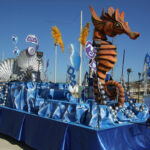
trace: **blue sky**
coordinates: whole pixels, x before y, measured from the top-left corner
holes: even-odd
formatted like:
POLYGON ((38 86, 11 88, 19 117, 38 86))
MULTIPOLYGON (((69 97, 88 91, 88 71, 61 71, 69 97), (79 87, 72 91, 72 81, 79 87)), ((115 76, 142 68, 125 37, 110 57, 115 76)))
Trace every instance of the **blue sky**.
MULTIPOLYGON (((150 10, 149 8, 150 4, 149 0, 94 0, 0 0, 0 56, 3 50, 5 54, 5 58, 11 57, 15 57, 13 53, 14 46, 11 41, 11 37, 14 33, 18 36, 19 40, 17 45, 20 50, 27 48, 30 45, 25 42, 26 35, 30 34, 34 34, 38 37, 40 46, 39 50, 44 52, 45 56, 50 59, 50 64, 48 70, 50 80, 54 81, 54 47, 53 40, 51 34, 51 27, 56 25, 60 30, 62 34, 62 38, 64 42, 65 52, 66 53, 62 53, 60 48, 58 48, 57 67, 57 82, 65 81, 67 69, 67 65, 70 65, 70 54, 67 48, 70 43, 74 43, 77 51, 79 48, 79 44, 78 40, 80 33, 80 12, 82 8, 83 14, 83 24, 84 26, 87 22, 91 22, 91 14, 89 8, 91 4, 100 17, 103 7, 106 10, 111 6, 125 12, 125 21, 128 21, 131 30, 135 31, 140 32, 140 37, 136 40, 132 40, 126 35, 117 36, 114 40, 114 43, 117 47, 118 57, 118 61, 115 66, 114 71, 114 79, 119 81, 121 72, 123 50, 126 50, 125 62, 125 66, 124 73, 126 78, 126 72, 127 68, 132 68, 131 80, 135 80, 138 79, 138 73, 143 71, 144 56, 145 58, 146 53, 150 53, 150 10)), ((83 73, 88 70, 88 59, 85 55, 85 52, 83 51, 84 58, 83 67, 83 73)), ((92 40, 93 28, 92 22, 90 28, 90 32, 87 40, 92 40)))

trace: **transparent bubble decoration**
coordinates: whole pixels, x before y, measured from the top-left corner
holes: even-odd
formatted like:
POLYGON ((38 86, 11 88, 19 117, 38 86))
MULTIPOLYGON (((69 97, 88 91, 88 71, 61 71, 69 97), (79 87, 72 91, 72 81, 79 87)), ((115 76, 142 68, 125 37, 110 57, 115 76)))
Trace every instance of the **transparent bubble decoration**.
POLYGON ((14 45, 16 45, 18 42, 18 38, 15 34, 11 36, 13 37, 11 39, 14 45))

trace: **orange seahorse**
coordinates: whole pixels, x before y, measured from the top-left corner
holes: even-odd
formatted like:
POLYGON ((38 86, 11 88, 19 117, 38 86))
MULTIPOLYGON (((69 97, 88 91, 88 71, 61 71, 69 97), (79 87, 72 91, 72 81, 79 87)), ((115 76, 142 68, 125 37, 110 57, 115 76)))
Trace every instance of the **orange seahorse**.
POLYGON ((114 98, 116 97, 117 93, 109 92, 107 88, 107 86, 113 85, 118 88, 119 92, 118 106, 119 105, 123 105, 125 100, 124 91, 123 87, 118 82, 114 81, 109 81, 105 84, 106 73, 112 69, 117 61, 117 57, 116 46, 111 43, 112 42, 107 41, 107 37, 105 36, 113 37, 119 34, 119 35, 124 33, 128 35, 131 39, 135 39, 139 36, 139 32, 133 32, 131 31, 129 25, 128 27, 128 22, 124 22, 124 13, 123 11, 120 15, 119 13, 119 9, 115 9, 111 7, 109 7, 107 13, 106 13, 104 9, 103 9, 101 17, 98 17, 91 5, 90 8, 92 16, 92 21, 95 28, 94 30, 93 37, 93 46, 95 46, 97 50, 97 54, 95 59, 97 64, 97 73, 94 78, 94 92, 98 103, 102 103, 102 99, 99 93, 98 86, 98 85, 100 81, 103 87, 104 87, 106 92, 109 97, 114 98))

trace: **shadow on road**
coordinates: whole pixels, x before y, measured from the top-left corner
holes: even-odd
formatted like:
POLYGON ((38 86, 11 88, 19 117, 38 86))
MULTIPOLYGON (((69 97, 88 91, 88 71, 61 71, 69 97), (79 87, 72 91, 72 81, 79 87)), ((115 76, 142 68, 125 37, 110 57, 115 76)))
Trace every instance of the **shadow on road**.
POLYGON ((20 141, 20 142, 11 137, 8 136, 0 133, 0 139, 2 139, 8 141, 10 144, 19 146, 21 148, 19 149, 28 150, 36 150, 32 148, 25 144, 24 142, 20 141))

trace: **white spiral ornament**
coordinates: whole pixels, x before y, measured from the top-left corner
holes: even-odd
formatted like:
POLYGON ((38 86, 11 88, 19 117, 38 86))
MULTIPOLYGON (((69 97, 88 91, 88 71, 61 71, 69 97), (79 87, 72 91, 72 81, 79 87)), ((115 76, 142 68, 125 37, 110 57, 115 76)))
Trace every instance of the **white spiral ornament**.
POLYGON ((27 51, 29 56, 34 56, 36 51, 35 52, 35 48, 33 47, 29 47, 27 51))

